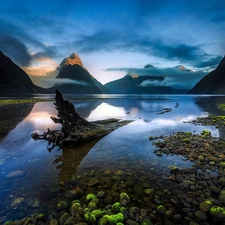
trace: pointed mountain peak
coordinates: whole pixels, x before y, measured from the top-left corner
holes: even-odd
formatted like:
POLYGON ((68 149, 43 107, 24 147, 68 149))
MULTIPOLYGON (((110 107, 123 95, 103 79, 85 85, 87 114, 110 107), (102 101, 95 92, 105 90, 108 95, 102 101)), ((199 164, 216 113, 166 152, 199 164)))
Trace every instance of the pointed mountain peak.
POLYGON ((154 68, 154 66, 150 64, 148 64, 143 68, 154 68))
POLYGON ((62 61, 57 69, 60 70, 64 67, 68 66, 69 65, 75 65, 75 64, 80 66, 83 67, 83 64, 80 58, 76 53, 72 53, 69 57, 63 59, 63 61, 62 61))
POLYGON ((177 65, 175 68, 179 70, 189 72, 193 72, 193 70, 187 69, 185 66, 181 65, 177 65))

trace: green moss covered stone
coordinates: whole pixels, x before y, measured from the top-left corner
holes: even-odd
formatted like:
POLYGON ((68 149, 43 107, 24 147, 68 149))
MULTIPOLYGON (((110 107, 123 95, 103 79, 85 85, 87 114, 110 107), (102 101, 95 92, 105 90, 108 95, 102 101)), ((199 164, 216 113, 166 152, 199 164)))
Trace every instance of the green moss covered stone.
POLYGON ((120 195, 120 202, 122 206, 125 206, 129 204, 130 203, 130 199, 128 195, 124 192, 123 191, 120 195))

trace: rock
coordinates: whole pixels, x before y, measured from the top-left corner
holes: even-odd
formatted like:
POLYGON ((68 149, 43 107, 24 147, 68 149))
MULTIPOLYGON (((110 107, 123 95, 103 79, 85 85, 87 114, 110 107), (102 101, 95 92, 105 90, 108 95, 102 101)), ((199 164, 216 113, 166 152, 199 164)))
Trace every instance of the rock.
POLYGON ((152 223, 150 218, 146 218, 142 220, 141 225, 153 225, 153 223, 152 223))
POLYGON ((72 216, 70 217, 65 221, 64 225, 71 225, 76 224, 77 220, 76 222, 76 219, 72 216))
POLYGON ((225 162, 221 162, 217 164, 219 165, 217 166, 224 168, 225 168, 225 162))
POLYGON ((93 186, 99 183, 99 179, 95 178, 90 178, 90 179, 87 184, 87 186, 93 186))
POLYGON ((69 213, 65 213, 60 217, 59 222, 60 225, 64 225, 67 220, 70 216, 70 214, 69 213))
POLYGON ((160 204, 157 208, 157 212, 161 214, 164 214, 166 211, 167 210, 165 206, 161 205, 160 204))
POLYGON ((92 216, 93 214, 97 220, 98 219, 102 216, 103 212, 101 210, 97 209, 98 210, 93 210, 92 212, 92 216))
POLYGON ((217 206, 213 205, 210 210, 210 215, 214 217, 215 219, 224 220, 225 218, 225 209, 222 207, 217 206))
POLYGON ((133 189, 133 193, 139 197, 140 198, 144 197, 145 195, 144 189, 140 186, 138 185, 134 185, 133 189))
POLYGON ((123 175, 125 173, 121 170, 118 170, 113 174, 118 175, 123 175))
POLYGON ((58 201, 57 208, 59 210, 65 210, 67 208, 68 204, 66 201, 60 201, 59 203, 58 201))
POLYGON ((224 187, 225 187, 225 177, 223 176, 224 177, 220 177, 219 182, 220 185, 224 187))
POLYGON ((207 219, 207 217, 205 213, 199 210, 198 209, 195 213, 196 218, 201 221, 203 221, 207 219))
POLYGON ((72 216, 76 215, 82 208, 80 204, 80 203, 77 202, 73 204, 72 205, 70 209, 70 212, 72 216))
POLYGON ((131 225, 139 225, 139 223, 133 220, 129 219, 127 219, 126 222, 126 224, 131 225))
POLYGON ((107 195, 104 199, 104 203, 107 205, 111 204, 113 201, 113 197, 109 195, 107 195))
POLYGON ((213 185, 209 187, 212 192, 216 194, 220 194, 220 189, 215 186, 214 187, 213 185))
POLYGON ((35 198, 36 199, 31 199, 31 200, 27 202, 27 205, 32 208, 38 208, 40 206, 40 202, 39 199, 35 198))
POLYGON ((146 189, 144 190, 145 194, 149 195, 154 194, 155 190, 152 188, 150 189, 146 189))
POLYGON ((121 213, 116 213, 118 214, 110 215, 106 215, 101 218, 99 222, 99 224, 104 224, 101 222, 106 220, 108 223, 109 224, 116 224, 120 222, 123 222, 124 220, 124 215, 121 213))
POLYGON ((117 202, 112 205, 112 210, 116 213, 118 213, 120 211, 121 203, 119 202, 117 202))
POLYGON ((169 210, 167 210, 164 215, 169 218, 173 216, 173 212, 169 210))
POLYGON ((189 167, 191 168, 185 168, 180 170, 181 172, 182 173, 187 174, 196 173, 197 172, 197 168, 193 167, 189 167))
POLYGON ((22 196, 21 198, 17 198, 12 202, 11 206, 14 206, 19 204, 23 202, 24 202, 24 198, 22 196))
POLYGON ((58 225, 58 220, 56 219, 51 219, 49 223, 49 225, 58 225))
POLYGON ((120 202, 122 206, 125 206, 129 204, 130 203, 130 199, 128 195, 124 192, 123 191, 120 195, 120 202))
POLYGON ((98 204, 99 200, 97 196, 94 194, 88 194, 86 198, 86 202, 88 203, 92 202, 96 204, 98 204))
POLYGON ((166 155, 170 154, 170 150, 167 148, 163 148, 162 150, 164 154, 168 154, 166 155))
POLYGON ((88 209, 91 213, 92 211, 97 209, 97 206, 95 202, 91 202, 89 203, 88 204, 88 209))
POLYGON ((208 200, 205 201, 200 203, 199 208, 204 212, 208 212, 210 209, 212 205, 212 202, 208 200))
POLYGON ((85 221, 89 224, 95 224, 96 222, 96 218, 92 213, 88 212, 84 214, 85 221))
POLYGON ((225 206, 225 190, 223 190, 220 192, 219 199, 224 206, 225 206))
POLYGON ((22 176, 25 175, 25 172, 21 170, 15 170, 17 171, 13 171, 6 175, 6 178, 10 179, 11 178, 17 178, 22 176))
POLYGON ((96 196, 101 198, 105 196, 105 192, 104 191, 100 191, 96 194, 98 195, 96 196))
POLYGON ((45 220, 45 214, 43 213, 39 213, 41 214, 37 214, 35 218, 36 218, 37 221, 40 221, 44 222, 45 220))
POLYGON ((172 219, 174 222, 179 224, 180 223, 181 224, 183 220, 183 215, 181 214, 177 214, 173 215, 172 219))

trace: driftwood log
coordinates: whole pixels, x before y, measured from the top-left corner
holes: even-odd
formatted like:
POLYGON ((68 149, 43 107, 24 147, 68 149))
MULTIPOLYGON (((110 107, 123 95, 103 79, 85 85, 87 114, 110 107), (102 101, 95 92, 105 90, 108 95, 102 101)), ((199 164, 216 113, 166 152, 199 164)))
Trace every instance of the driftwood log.
POLYGON ((58 112, 57 117, 50 117, 55 123, 59 123, 62 125, 61 130, 53 130, 47 129, 47 131, 42 134, 32 133, 31 136, 34 140, 43 139, 47 141, 49 146, 48 149, 51 150, 56 146, 59 146, 60 148, 67 147, 71 147, 76 146, 80 144, 84 144, 94 139, 102 137, 108 134, 114 130, 122 126, 126 125, 133 121, 121 121, 118 119, 110 119, 97 121, 93 122, 89 122, 83 118, 79 116, 75 109, 74 105, 66 100, 64 100, 61 93, 56 89, 55 103, 55 107, 58 112))

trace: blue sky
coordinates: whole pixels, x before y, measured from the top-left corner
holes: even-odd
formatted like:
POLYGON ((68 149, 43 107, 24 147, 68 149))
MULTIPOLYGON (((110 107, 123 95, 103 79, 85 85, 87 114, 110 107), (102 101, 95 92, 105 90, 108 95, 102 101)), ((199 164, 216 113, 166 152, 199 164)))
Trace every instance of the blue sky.
MULTIPOLYGON (((54 78, 57 74, 56 68, 60 62, 74 52, 79 55, 84 65, 94 77, 103 83, 123 77, 128 71, 142 68, 147 64, 151 64, 158 68, 168 68, 181 64, 195 71, 210 71, 216 67, 224 55, 225 49, 225 0, 219 0, 146 0, 41 0, 37 1, 9 0, 0 2, 0 50, 12 59, 26 71, 37 84, 48 87, 50 78, 54 78)), ((176 79, 182 82, 182 75, 176 79)), ((186 76, 184 82, 189 82, 186 76)))

